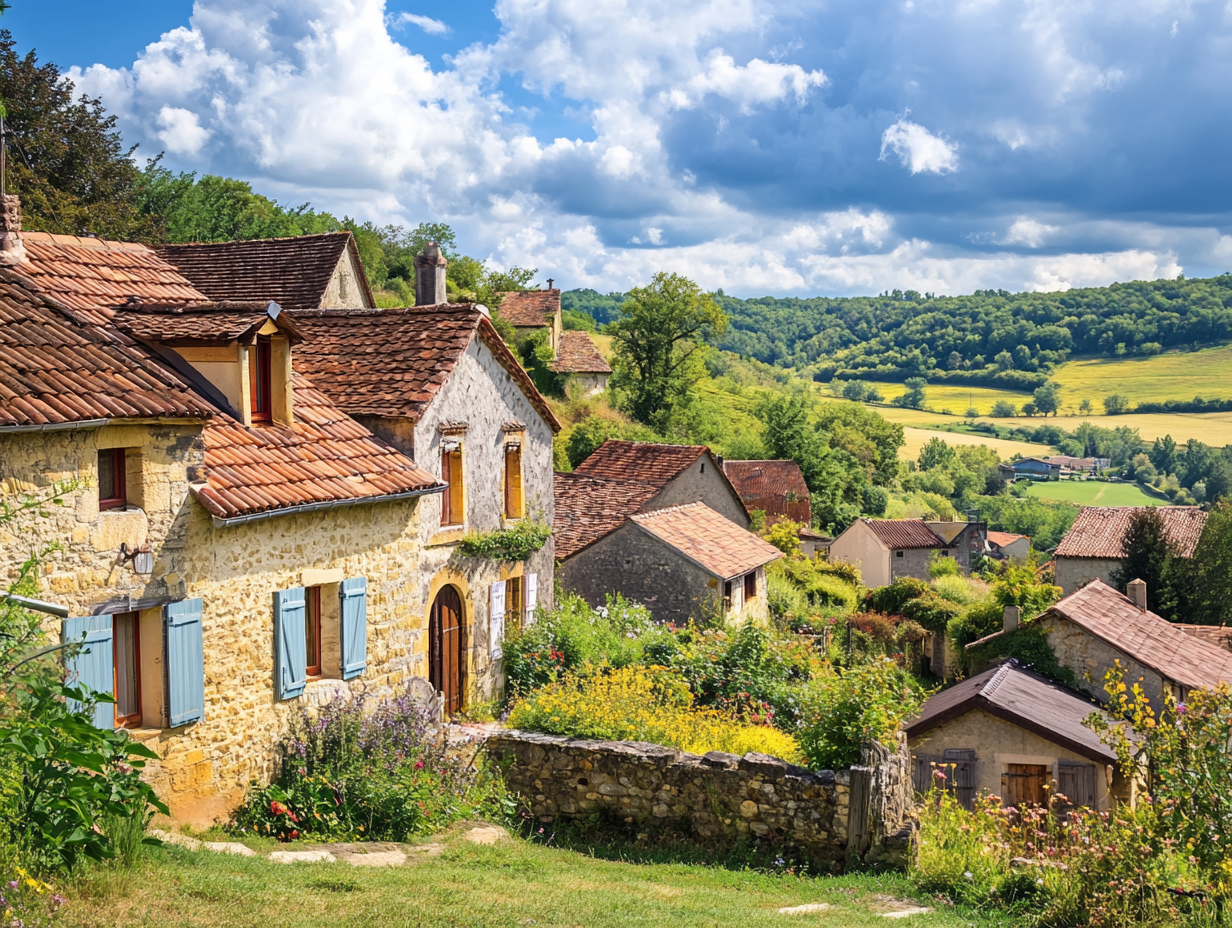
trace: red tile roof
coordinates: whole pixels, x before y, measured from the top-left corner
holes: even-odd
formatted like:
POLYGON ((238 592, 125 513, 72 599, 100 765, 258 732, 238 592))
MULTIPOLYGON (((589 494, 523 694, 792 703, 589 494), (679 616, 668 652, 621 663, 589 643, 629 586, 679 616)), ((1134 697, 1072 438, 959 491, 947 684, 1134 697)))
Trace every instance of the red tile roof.
POLYGON ((1112 763, 1116 761, 1116 753, 1101 742, 1097 734, 1082 723, 1100 707, 1092 701, 1026 670, 1013 660, 963 681, 930 697, 923 705, 918 716, 905 726, 908 739, 914 739, 941 725, 974 710, 981 710, 1099 762, 1112 763))
POLYGON ((635 481, 661 487, 692 465, 701 455, 710 453, 706 446, 691 446, 636 442, 609 439, 575 468, 576 472, 599 478, 635 481))
POLYGON ((947 547, 947 543, 935 533, 921 520, 883 520, 863 519, 862 521, 871 529, 876 537, 887 547, 893 549, 936 548, 947 547))
MULTIPOLYGON (((1123 541, 1133 514, 1144 507, 1089 507, 1081 510, 1078 518, 1062 540, 1055 553, 1056 557, 1085 557, 1117 559, 1124 557, 1123 541)), ((1197 506, 1162 506, 1156 508, 1163 519, 1167 536, 1178 548, 1182 556, 1192 557, 1205 524, 1207 514, 1197 506)))
POLYGON ((1010 545, 1021 539, 1027 538, 1028 536, 1006 532, 992 531, 991 530, 986 533, 987 540, 1000 547, 1005 547, 1010 545))
POLYGON ((565 559, 618 528, 632 515, 640 511, 643 505, 658 492, 658 488, 644 483, 605 480, 576 473, 555 473, 554 480, 555 514, 554 519, 555 551, 557 559, 565 559))
POLYGON ((561 344, 556 358, 550 366, 553 371, 560 373, 610 373, 612 369, 603 357, 588 333, 584 331, 564 331, 561 335, 561 344))
MULTIPOLYGON (((339 264, 349 251, 358 266, 362 268, 352 234, 348 230, 306 236, 211 243, 172 244, 154 246, 160 256, 175 267, 211 300, 276 301, 286 310, 321 308, 330 281, 339 264)), ((362 292, 354 299, 354 306, 373 307, 375 302, 365 276, 361 273, 359 282, 362 292)))
POLYGON ((311 377, 313 383, 348 413, 419 418, 438 393, 473 338, 478 337, 489 348, 549 425, 557 432, 561 426, 533 382, 494 329, 489 319, 472 304, 447 304, 435 306, 392 309, 319 310, 295 312, 294 320, 305 334, 305 341, 293 354, 294 367, 311 377))
POLYGON ((807 526, 811 524, 811 504, 810 495, 798 464, 790 460, 739 461, 725 460, 723 464, 725 473, 737 491, 748 510, 764 510, 769 525, 781 518, 787 518, 807 526))
POLYGON ((217 412, 211 404, 193 392, 188 381, 128 337, 81 322, 65 308, 30 291, 28 278, 0 269, 0 427, 58 424, 103 418, 209 418, 217 412))
POLYGON ((560 307, 561 292, 558 288, 549 290, 537 290, 504 292, 498 310, 500 317, 514 327, 542 327, 551 325, 553 317, 560 307))
POLYGON ((110 318, 113 310, 137 296, 141 301, 165 304, 200 303, 209 299, 175 268, 162 259, 150 248, 141 244, 36 232, 22 232, 21 238, 30 260, 11 269, 28 280, 30 288, 61 303, 91 322, 104 323, 110 318))
POLYGON ((278 312, 275 304, 228 301, 175 307, 156 307, 140 305, 131 310, 123 309, 117 311, 112 321, 115 326, 139 339, 177 346, 215 344, 236 341, 249 344, 256 338, 258 330, 271 320, 296 344, 302 339, 302 334, 288 314, 278 312))
POLYGON ((699 502, 632 515, 631 520, 642 529, 716 576, 726 580, 742 575, 781 557, 783 553, 756 535, 737 526, 724 516, 699 502))
POLYGON ((270 425, 246 427, 225 415, 205 429, 207 484, 193 488, 199 501, 213 517, 226 519, 317 503, 359 502, 444 487, 437 479, 344 414, 302 376, 294 376, 294 427, 270 425))
POLYGON ((1208 644, 1232 652, 1232 627, 1181 624, 1177 623, 1175 626, 1187 634, 1208 644))

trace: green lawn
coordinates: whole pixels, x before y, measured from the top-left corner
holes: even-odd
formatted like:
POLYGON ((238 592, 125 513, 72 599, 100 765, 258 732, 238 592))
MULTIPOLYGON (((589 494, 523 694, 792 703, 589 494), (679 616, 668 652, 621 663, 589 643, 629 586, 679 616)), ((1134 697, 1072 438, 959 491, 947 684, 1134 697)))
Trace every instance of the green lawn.
POLYGON ((1035 482, 1029 489, 1029 496, 1047 499, 1072 502, 1085 506, 1154 506, 1167 505, 1169 501, 1148 494, 1136 485, 1127 483, 1109 483, 1097 481, 1072 481, 1035 482))
POLYGON ((118 876, 101 869, 69 890, 70 901, 57 925, 101 926, 226 926, 230 928, 382 928, 400 926, 490 928, 531 925, 541 928, 625 928, 630 925, 696 928, 806 925, 857 928, 895 924, 988 928, 1011 923, 925 900, 938 911, 897 921, 879 916, 892 902, 913 897, 909 879, 899 875, 812 878, 678 863, 639 864, 599 858, 575 851, 541 846, 514 837, 486 847, 452 840, 442 854, 392 869, 357 868, 345 863, 276 865, 263 860, 172 848, 154 849, 136 871, 118 876), (803 915, 779 915, 778 908, 820 902, 830 903, 831 910, 803 915))

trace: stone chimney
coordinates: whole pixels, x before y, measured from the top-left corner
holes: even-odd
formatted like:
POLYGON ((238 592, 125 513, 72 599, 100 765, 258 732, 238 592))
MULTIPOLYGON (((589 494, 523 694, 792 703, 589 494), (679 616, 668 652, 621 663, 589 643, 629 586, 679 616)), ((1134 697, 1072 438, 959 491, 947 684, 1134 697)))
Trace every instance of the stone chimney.
POLYGON ((1018 629, 1020 624, 1021 610, 1019 606, 1011 605, 1004 607, 1003 618, 1003 630, 1007 633, 1013 632, 1018 629))
POLYGON ((447 302, 446 289, 446 275, 448 262, 435 242, 429 242, 414 260, 416 301, 417 306, 442 304, 447 302))
POLYGON ((15 195, 4 195, 0 208, 0 266, 10 266, 25 263, 29 260, 20 235, 22 228, 20 198, 15 195))
POLYGON ((1134 579, 1127 584, 1127 595, 1143 613, 1147 611, 1147 585, 1142 579, 1134 579))

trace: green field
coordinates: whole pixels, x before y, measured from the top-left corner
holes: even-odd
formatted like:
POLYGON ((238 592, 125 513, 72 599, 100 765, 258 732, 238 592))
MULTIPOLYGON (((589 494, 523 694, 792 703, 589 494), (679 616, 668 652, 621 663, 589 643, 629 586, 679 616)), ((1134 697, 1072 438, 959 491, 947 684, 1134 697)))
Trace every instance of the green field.
POLYGON ((1168 501, 1148 494, 1135 484, 1121 483, 1108 483, 1100 481, 1067 481, 1033 482, 1028 492, 1029 496, 1045 499, 1072 502, 1084 506, 1153 506, 1168 505, 1168 501))

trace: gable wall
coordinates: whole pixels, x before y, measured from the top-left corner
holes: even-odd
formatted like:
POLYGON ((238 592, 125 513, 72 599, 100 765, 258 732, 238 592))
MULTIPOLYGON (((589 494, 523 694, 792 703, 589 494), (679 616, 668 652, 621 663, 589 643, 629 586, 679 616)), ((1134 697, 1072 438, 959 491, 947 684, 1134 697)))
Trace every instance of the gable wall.
POLYGON ((710 455, 702 454, 699 459, 665 485, 659 493, 644 505, 644 510, 655 510, 697 502, 701 502, 743 528, 749 529, 750 520, 739 497, 729 485, 710 455))
POLYGON ((829 547, 829 559, 852 564, 860 569, 864 584, 871 589, 888 585, 891 581, 892 552, 888 551, 868 526, 857 520, 835 539, 829 547))
POLYGON ((372 303, 367 297, 362 282, 364 274, 362 266, 352 255, 348 247, 344 252, 331 277, 319 308, 327 309, 342 308, 372 308, 372 303))
POLYGON ((1169 684, 1160 674, 1136 661, 1124 652, 1092 635, 1076 624, 1054 615, 1046 614, 1034 623, 1045 635, 1059 663, 1075 672, 1079 687, 1098 700, 1109 698, 1103 687, 1104 674, 1118 662, 1126 670, 1124 681, 1129 687, 1138 681, 1157 712, 1162 706, 1164 689, 1169 684))
POLYGON ((1121 566, 1121 560, 1113 558, 1086 558, 1057 556, 1055 560, 1055 583, 1062 588, 1063 595, 1068 596, 1096 578, 1111 586, 1112 573, 1121 566))

